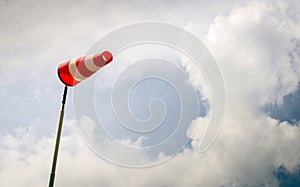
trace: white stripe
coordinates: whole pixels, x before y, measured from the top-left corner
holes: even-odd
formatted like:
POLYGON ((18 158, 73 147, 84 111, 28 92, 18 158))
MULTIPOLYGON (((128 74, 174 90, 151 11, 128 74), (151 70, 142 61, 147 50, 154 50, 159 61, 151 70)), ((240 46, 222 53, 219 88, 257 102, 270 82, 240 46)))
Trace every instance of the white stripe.
POLYGON ((76 61, 77 59, 75 58, 70 61, 68 66, 70 74, 71 74, 73 78, 77 81, 81 81, 87 78, 85 77, 79 73, 79 72, 76 66, 76 61))
POLYGON ((95 72, 101 68, 101 67, 96 66, 93 60, 93 55, 88 55, 90 56, 86 56, 86 59, 85 57, 84 63, 88 70, 92 71, 90 72, 95 72))

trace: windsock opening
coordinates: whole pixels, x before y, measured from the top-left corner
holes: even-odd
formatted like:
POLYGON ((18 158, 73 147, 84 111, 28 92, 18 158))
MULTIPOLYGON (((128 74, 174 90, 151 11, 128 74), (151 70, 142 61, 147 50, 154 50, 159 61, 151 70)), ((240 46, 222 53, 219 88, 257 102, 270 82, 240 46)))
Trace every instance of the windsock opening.
POLYGON ((102 56, 104 60, 105 62, 106 60, 106 64, 110 63, 113 59, 113 57, 111 53, 107 51, 104 51, 102 54, 102 56))

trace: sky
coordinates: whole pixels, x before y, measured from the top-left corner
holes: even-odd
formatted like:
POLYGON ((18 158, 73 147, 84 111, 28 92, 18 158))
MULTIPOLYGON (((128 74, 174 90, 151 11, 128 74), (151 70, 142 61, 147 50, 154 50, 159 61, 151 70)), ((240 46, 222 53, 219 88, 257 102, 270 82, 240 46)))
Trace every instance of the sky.
POLYGON ((298 186, 300 182, 300 131, 299 127, 300 67, 300 7, 296 0, 279 1, 258 0, 200 1, 123 1, 119 0, 107 1, 0 1, 0 50, 1 59, 0 100, 0 186, 46 186, 49 179, 63 89, 63 85, 57 75, 57 67, 66 60, 103 50, 109 50, 128 41, 142 37, 170 39, 170 43, 183 47, 193 37, 192 44, 196 46, 190 50, 182 51, 161 43, 139 43, 114 51, 114 60, 90 78, 69 90, 55 182, 55 186, 156 186, 161 187, 172 186, 298 186), (152 22, 159 23, 163 29, 150 33, 151 27, 141 33, 138 26, 152 22), (201 146, 206 137, 213 137, 203 150, 201 146), (176 32, 168 32, 170 24, 176 32), (202 58, 195 63, 195 56, 202 58), (210 128, 216 131, 205 131, 210 128))

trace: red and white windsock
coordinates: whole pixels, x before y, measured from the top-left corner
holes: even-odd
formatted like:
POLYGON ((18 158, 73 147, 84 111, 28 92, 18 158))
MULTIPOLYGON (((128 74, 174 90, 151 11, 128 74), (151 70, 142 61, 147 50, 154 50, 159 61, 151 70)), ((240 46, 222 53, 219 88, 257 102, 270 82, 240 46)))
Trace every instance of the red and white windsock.
POLYGON ((107 51, 102 52, 95 55, 90 55, 73 59, 61 64, 58 68, 58 75, 61 81, 65 84, 69 86, 74 86, 76 85, 85 79, 89 77, 98 70, 113 60, 113 57, 111 53, 107 51))

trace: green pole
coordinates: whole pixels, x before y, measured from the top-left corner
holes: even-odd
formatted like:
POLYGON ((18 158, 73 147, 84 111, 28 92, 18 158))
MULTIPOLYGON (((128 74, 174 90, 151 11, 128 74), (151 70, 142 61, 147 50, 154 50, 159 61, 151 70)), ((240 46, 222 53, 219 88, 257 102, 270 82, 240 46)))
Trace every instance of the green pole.
POLYGON ((69 86, 65 85, 63 96, 62 105, 60 115, 58 128, 57 133, 55 148, 54 153, 52 164, 52 168, 49 183, 49 187, 53 187, 54 185, 55 175, 57 159, 58 155, 60 140, 61 135, 62 127, 64 116, 64 110, 66 99, 68 87, 69 86))

